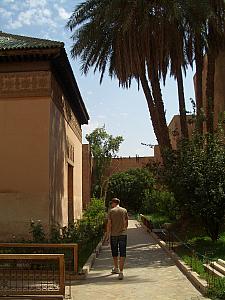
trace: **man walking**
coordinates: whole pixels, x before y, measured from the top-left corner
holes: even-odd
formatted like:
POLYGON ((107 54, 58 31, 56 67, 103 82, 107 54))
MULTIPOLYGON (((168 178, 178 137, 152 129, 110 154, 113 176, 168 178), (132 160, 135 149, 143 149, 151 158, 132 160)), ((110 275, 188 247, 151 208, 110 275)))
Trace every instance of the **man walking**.
POLYGON ((118 278, 121 280, 123 279, 123 271, 126 254, 127 237, 128 217, 127 211, 126 209, 119 206, 120 202, 121 201, 117 198, 113 198, 111 202, 112 207, 109 212, 108 216, 107 231, 107 238, 108 240, 110 235, 110 240, 111 250, 113 258, 114 266, 112 270, 113 275, 114 274, 119 274, 118 278), (118 261, 118 253, 120 253, 119 263, 118 261))

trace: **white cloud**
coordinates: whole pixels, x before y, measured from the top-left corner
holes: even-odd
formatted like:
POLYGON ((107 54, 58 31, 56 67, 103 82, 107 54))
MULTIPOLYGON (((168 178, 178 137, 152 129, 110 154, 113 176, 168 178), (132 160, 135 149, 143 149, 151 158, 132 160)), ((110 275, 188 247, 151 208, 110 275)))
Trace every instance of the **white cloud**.
POLYGON ((89 120, 89 121, 88 125, 82 125, 83 138, 84 136, 85 138, 85 135, 90 133, 95 129, 99 127, 100 127, 104 126, 104 122, 99 120, 96 120, 96 117, 95 120, 96 121, 89 120))
POLYGON ((24 26, 37 25, 46 25, 51 28, 55 28, 56 27, 56 23, 52 20, 52 15, 51 11, 47 8, 42 8, 38 7, 40 8, 32 8, 25 10, 21 11, 17 16, 17 18, 13 17, 11 17, 11 22, 8 23, 8 28, 16 29, 24 26))
POLYGON ((14 3, 14 0, 3 0, 3 3, 7 4, 12 3, 14 3))
POLYGON ((129 116, 127 115, 129 114, 125 112, 121 112, 120 115, 120 116, 125 117, 129 116))
POLYGON ((106 119, 106 116, 104 115, 99 115, 97 116, 96 117, 96 118, 101 119, 106 119))
POLYGON ((47 26, 48 29, 54 30, 57 26, 56 22, 55 22, 47 0, 27 0, 23 1, 3 0, 5 5, 3 9, 5 10, 0 12, 0 14, 8 18, 8 22, 5 22, 5 27, 11 29, 15 29, 20 28, 24 26, 32 26, 32 25, 36 26, 40 25, 43 26, 47 26))
POLYGON ((33 8, 38 7, 45 7, 47 5, 47 1, 45 0, 27 0, 26 2, 28 6, 32 8, 33 6, 33 8))
POLYGON ((8 11, 5 9, 1 7, 0 8, 0 15, 5 18, 10 18, 12 14, 10 11, 8 11))
POLYGON ((59 17, 64 20, 66 20, 70 17, 71 13, 67 12, 64 7, 60 6, 56 4, 55 3, 54 7, 58 12, 59 17))

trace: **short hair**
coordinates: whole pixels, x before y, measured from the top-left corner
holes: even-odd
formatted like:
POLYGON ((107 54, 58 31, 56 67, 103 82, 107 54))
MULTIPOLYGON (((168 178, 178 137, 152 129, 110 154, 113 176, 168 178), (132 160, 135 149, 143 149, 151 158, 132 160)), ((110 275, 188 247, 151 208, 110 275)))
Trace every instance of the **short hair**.
POLYGON ((120 204, 120 200, 118 198, 114 198, 110 201, 115 203, 117 204, 120 204))

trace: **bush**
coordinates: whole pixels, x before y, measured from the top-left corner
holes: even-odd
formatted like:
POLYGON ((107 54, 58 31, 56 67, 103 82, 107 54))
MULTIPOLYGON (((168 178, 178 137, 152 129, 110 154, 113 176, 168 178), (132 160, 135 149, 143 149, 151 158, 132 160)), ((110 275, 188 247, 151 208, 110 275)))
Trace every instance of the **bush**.
POLYGON ((86 211, 85 211, 82 219, 78 220, 74 223, 69 225, 62 228, 58 225, 54 225, 51 230, 51 234, 50 241, 57 243, 76 243, 80 242, 101 236, 102 236, 103 232, 103 226, 105 219, 106 214, 105 213, 105 205, 103 200, 99 199, 93 198, 90 203, 86 211))
POLYGON ((168 160, 165 170, 164 177, 171 190, 173 191, 180 206, 180 208, 192 215, 198 217, 202 220, 202 223, 211 239, 215 241, 218 239, 224 223, 225 207, 225 159, 224 134, 216 133, 214 135, 196 136, 191 140, 181 144, 179 149, 167 156, 168 160))
POLYGON ((153 188, 154 179, 151 173, 146 169, 141 169, 131 169, 125 172, 117 173, 111 176, 108 186, 107 197, 107 201, 109 201, 115 197, 119 198, 121 201, 121 205, 132 211, 136 212, 140 212, 140 210, 153 188))
POLYGON ((30 232, 32 235, 32 241, 35 243, 42 243, 46 241, 46 239, 44 229, 42 224, 40 220, 39 220, 36 222, 32 220, 30 222, 30 232))
POLYGON ((92 221, 96 221, 100 223, 104 222, 105 216, 106 215, 105 210, 105 203, 103 200, 103 199, 92 198, 90 203, 87 209, 84 213, 84 218, 92 221))
POLYGON ((174 197, 173 193, 166 191, 157 190, 153 190, 150 196, 151 198, 151 202, 154 202, 155 208, 155 212, 157 212, 163 215, 165 215, 169 217, 171 219, 176 219, 176 218, 178 215, 178 208, 177 203, 174 197))

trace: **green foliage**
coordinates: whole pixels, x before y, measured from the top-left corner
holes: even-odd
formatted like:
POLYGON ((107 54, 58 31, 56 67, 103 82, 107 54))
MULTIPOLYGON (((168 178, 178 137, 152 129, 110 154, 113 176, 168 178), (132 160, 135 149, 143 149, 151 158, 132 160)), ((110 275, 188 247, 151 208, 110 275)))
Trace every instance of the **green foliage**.
POLYGON ((117 197, 121 200, 121 204, 130 210, 137 211, 135 212, 141 211, 142 207, 147 200, 149 194, 153 188, 154 179, 151 173, 146 169, 132 169, 121 173, 117 173, 111 176, 108 187, 107 196, 108 201, 112 199, 113 197, 117 197))
POLYGON ((167 216, 166 216, 164 211, 164 214, 161 214, 157 212, 158 213, 152 213, 148 215, 145 215, 145 218, 150 221, 151 221, 151 224, 152 222, 154 228, 159 228, 165 223, 167 223, 171 221, 171 219, 167 216))
POLYGON ((210 298, 215 300, 224 299, 225 295, 225 279, 212 276, 206 272, 204 268, 203 263, 209 263, 209 261, 214 261, 220 258, 224 260, 225 258, 225 237, 223 232, 223 235, 216 243, 209 239, 209 237, 196 236, 196 237, 187 240, 186 243, 188 243, 188 247, 183 247, 180 245, 176 248, 176 252, 183 261, 191 267, 193 271, 197 272, 201 278, 207 280, 209 286, 208 293, 207 293, 210 298))
POLYGON ((32 235, 32 239, 34 243, 42 243, 46 241, 46 239, 44 229, 42 224, 40 220, 39 220, 36 222, 32 220, 30 222, 30 232, 32 235))
POLYGON ((223 134, 220 132, 213 135, 198 136, 197 134, 191 141, 187 141, 181 144, 179 149, 175 152, 167 156, 168 158, 164 174, 164 179, 174 193, 181 209, 185 210, 195 216, 200 217, 207 232, 213 241, 218 239, 220 231, 224 223, 225 207, 225 150, 223 138, 223 134))
POLYGON ((144 201, 142 207, 142 213, 157 213, 165 216, 168 218, 172 219, 176 219, 178 215, 178 208, 177 203, 174 197, 173 193, 170 192, 165 190, 161 190, 153 189, 148 195, 148 196, 144 201))
POLYGON ((90 145, 91 151, 92 156, 94 160, 92 175, 92 196, 97 197, 104 197, 107 187, 108 180, 107 172, 111 163, 111 158, 115 157, 124 138, 121 136, 114 137, 106 132, 105 128, 104 126, 100 128, 96 128, 92 133, 86 135, 86 138, 90 145))
POLYGON ((103 199, 92 198, 90 203, 88 207, 84 213, 84 218, 90 220, 92 220, 101 224, 104 222, 106 216, 105 207, 105 203, 103 199))
POLYGON ((60 243, 81 243, 86 240, 86 241, 94 238, 101 237, 103 233, 103 223, 104 225, 106 215, 105 210, 105 205, 103 200, 99 199, 93 198, 90 203, 86 211, 85 211, 82 219, 78 220, 74 223, 67 226, 62 227, 62 228, 58 225, 54 225, 51 230, 51 234, 50 239, 51 242, 60 243))
POLYGON ((62 239, 61 241, 61 233, 60 226, 55 224, 56 225, 52 225, 51 227, 50 234, 50 239, 49 239, 51 243, 61 243, 62 239))

